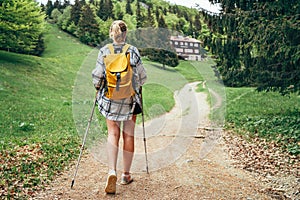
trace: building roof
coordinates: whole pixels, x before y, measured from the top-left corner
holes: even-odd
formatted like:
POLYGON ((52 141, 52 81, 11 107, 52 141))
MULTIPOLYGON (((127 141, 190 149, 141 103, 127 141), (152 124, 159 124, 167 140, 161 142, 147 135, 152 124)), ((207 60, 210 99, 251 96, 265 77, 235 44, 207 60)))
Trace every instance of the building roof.
POLYGON ((181 36, 171 36, 170 39, 172 41, 181 41, 188 42, 199 43, 203 43, 201 41, 194 38, 192 38, 181 36))

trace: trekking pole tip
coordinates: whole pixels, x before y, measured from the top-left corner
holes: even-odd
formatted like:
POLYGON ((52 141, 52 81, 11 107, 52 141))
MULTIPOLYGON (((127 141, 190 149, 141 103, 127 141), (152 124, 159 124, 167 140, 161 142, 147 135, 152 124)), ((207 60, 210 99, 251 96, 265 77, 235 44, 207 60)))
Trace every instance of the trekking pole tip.
POLYGON ((72 180, 71 185, 71 189, 72 189, 74 184, 74 180, 72 180))

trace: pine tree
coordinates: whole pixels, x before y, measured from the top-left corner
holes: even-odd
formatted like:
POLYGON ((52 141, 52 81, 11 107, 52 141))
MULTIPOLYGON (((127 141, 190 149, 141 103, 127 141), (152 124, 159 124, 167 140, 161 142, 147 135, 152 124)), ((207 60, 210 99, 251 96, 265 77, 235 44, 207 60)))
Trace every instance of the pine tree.
POLYGON ((159 21, 160 14, 158 6, 155 11, 156 21, 159 21))
POLYGON ((205 16, 211 30, 217 35, 226 34, 226 39, 222 43, 224 51, 216 50, 217 45, 212 43, 213 51, 219 52, 218 56, 217 65, 221 73, 224 83, 231 86, 256 85, 258 90, 274 91, 278 91, 282 93, 291 92, 300 92, 300 72, 299 68, 300 64, 300 52, 299 48, 300 44, 300 23, 299 18, 300 2, 293 0, 282 0, 274 1, 270 0, 258 1, 232 0, 220 0, 222 8, 222 18, 219 16, 205 16))
POLYGON ((174 14, 178 14, 179 15, 180 14, 180 10, 178 6, 176 4, 174 7, 174 14))
POLYGON ((168 27, 162 14, 159 18, 158 23, 158 27, 163 28, 168 28, 168 27))
POLYGON ((40 55, 43 51, 44 44, 43 37, 44 28, 45 24, 44 23, 45 16, 46 15, 42 14, 40 6, 33 0, 3 0, 0 9, 0 33, 0 49, 10 51, 21 53, 31 54, 36 55, 40 55))
POLYGON ((140 5, 140 1, 138 0, 137 0, 136 4, 137 8, 136 13, 136 22, 137 20, 136 28, 139 29, 137 28, 142 28, 143 26, 143 20, 144 22, 143 17, 141 11, 140 5))
POLYGON ((115 14, 115 18, 118 19, 122 20, 124 16, 124 14, 122 10, 122 8, 120 4, 121 3, 116 3, 114 7, 115 9, 114 10, 115 14))
POLYGON ((151 11, 152 7, 150 5, 147 10, 147 15, 146 26, 149 27, 155 27, 155 22, 154 18, 152 14, 152 9, 151 11))
POLYGON ((180 32, 183 32, 184 28, 185 22, 184 18, 180 18, 177 24, 176 25, 176 30, 180 32))
POLYGON ((82 7, 85 5, 86 5, 86 1, 85 0, 81 0, 79 1, 82 7))
POLYGON ((111 0, 101 0, 99 6, 99 8, 97 12, 97 16, 101 19, 105 21, 109 19, 109 18, 114 19, 113 6, 113 4, 111 0))
POLYGON ((198 38, 199 37, 201 33, 202 27, 200 19, 200 14, 197 14, 195 17, 194 25, 195 29, 195 37, 198 38))
POLYGON ((126 0, 126 13, 130 15, 133 15, 133 12, 131 8, 131 1, 130 0, 126 0))
POLYGON ((97 11, 97 16, 101 19, 105 21, 106 19, 106 14, 105 5, 105 1, 104 0, 100 0, 99 7, 97 11))
POLYGON ((53 4, 51 0, 48 0, 46 5, 45 8, 46 15, 49 17, 51 16, 52 11, 54 8, 53 4))
POLYGON ((70 17, 71 22, 75 22, 74 23, 77 27, 80 18, 82 5, 79 0, 75 0, 75 4, 72 6, 71 13, 71 19, 70 17))
POLYGON ((53 5, 54 9, 56 8, 56 9, 60 10, 60 7, 61 5, 59 0, 56 0, 53 5))
POLYGON ((184 10, 183 15, 186 21, 189 21, 191 17, 192 16, 188 16, 190 15, 185 11, 184 10))
POLYGON ((89 5, 90 4, 86 4, 82 9, 82 14, 80 19, 78 23, 78 31, 77 36, 79 37, 80 41, 87 44, 92 45, 97 43, 99 39, 99 27, 97 22, 95 18, 96 17, 93 11, 89 5))
POLYGON ((187 34, 190 36, 195 37, 195 30, 193 26, 193 22, 191 19, 189 22, 189 26, 187 34))
POLYGON ((70 21, 71 15, 71 7, 70 5, 66 7, 63 11, 62 15, 58 18, 58 22, 57 23, 58 27, 67 32, 74 35, 74 32, 70 32, 68 29, 68 28, 72 22, 70 21))
POLYGON ((64 9, 69 6, 70 6, 70 1, 68 0, 64 0, 64 2, 62 6, 62 9, 64 9))
POLYGON ((106 5, 107 14, 108 18, 114 19, 114 13, 113 12, 114 8, 113 4, 111 0, 107 0, 106 5))

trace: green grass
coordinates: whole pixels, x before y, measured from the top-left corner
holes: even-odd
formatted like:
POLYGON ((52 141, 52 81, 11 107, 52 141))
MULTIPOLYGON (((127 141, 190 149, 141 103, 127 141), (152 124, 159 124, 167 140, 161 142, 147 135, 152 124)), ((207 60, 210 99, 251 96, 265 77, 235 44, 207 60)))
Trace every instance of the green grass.
POLYGON ((167 66, 164 70, 161 64, 151 62, 147 60, 144 60, 144 65, 147 70, 148 78, 147 82, 144 87, 144 99, 145 107, 146 119, 153 118, 171 110, 175 103, 173 96, 175 91, 179 90, 186 84, 190 82, 203 81, 203 78, 194 65, 187 61, 180 61, 180 64, 175 68, 167 66))
POLYGON ((237 132, 251 138, 256 137, 264 138, 270 141, 274 141, 282 146, 282 148, 292 154, 298 155, 300 152, 300 97, 294 94, 287 96, 283 96, 277 93, 271 92, 258 92, 251 88, 226 88, 227 100, 227 114, 226 119, 228 128, 232 128, 237 132))
POLYGON ((208 66, 209 64, 206 62, 198 62, 197 61, 198 65, 193 65, 191 62, 187 61, 181 61, 179 65, 175 68, 177 72, 178 72, 183 75, 188 82, 204 81, 202 80, 204 80, 202 75, 200 71, 198 70, 200 69, 204 66, 208 66))
POLYGON ((5 195, 8 198, 25 198, 26 194, 22 194, 22 187, 28 188, 29 192, 37 188, 50 180, 59 171, 63 170, 69 160, 74 159, 78 154, 77 148, 79 140, 72 117, 72 88, 74 84, 74 77, 81 64, 84 55, 87 55, 91 49, 87 46, 81 45, 76 40, 53 27, 49 26, 49 33, 46 37, 47 49, 42 57, 38 57, 11 53, 0 51, 0 99, 1 103, 0 124, 0 155, 1 159, 0 186, 8 189, 5 195))
POLYGON ((144 86, 143 93, 144 102, 146 117, 146 119, 153 118, 156 116, 162 115, 166 112, 170 111, 173 107, 174 105, 173 92, 171 91, 167 88, 160 85, 154 84, 147 84, 144 86), (159 95, 152 95, 154 94, 161 94, 159 95))

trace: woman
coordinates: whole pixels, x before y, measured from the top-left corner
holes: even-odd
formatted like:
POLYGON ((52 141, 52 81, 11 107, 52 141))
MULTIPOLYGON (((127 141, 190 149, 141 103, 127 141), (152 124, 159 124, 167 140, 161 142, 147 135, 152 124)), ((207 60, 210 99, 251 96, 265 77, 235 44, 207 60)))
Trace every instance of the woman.
MULTIPOLYGON (((133 180, 130 170, 134 152, 134 133, 136 118, 136 114, 140 113, 141 109, 140 110, 141 101, 139 97, 138 91, 140 91, 141 87, 145 82, 147 77, 146 73, 141 61, 139 52, 137 48, 133 46, 130 46, 127 51, 130 56, 130 61, 133 71, 133 84, 135 93, 132 97, 114 100, 107 98, 105 89, 98 93, 98 107, 101 114, 105 117, 108 131, 107 145, 108 163, 109 170, 105 190, 106 193, 114 194, 116 191, 117 172, 116 171, 119 143, 122 129, 123 147, 123 171, 121 177, 121 184, 130 184, 133 180)), ((110 28, 110 37, 113 41, 113 45, 115 53, 120 53, 124 47, 127 31, 127 27, 126 22, 119 20, 113 22, 110 28)), ((106 45, 100 49, 97 60, 96 67, 92 72, 93 80, 96 89, 99 89, 101 80, 105 78, 105 57, 111 53, 107 45, 106 45)))

